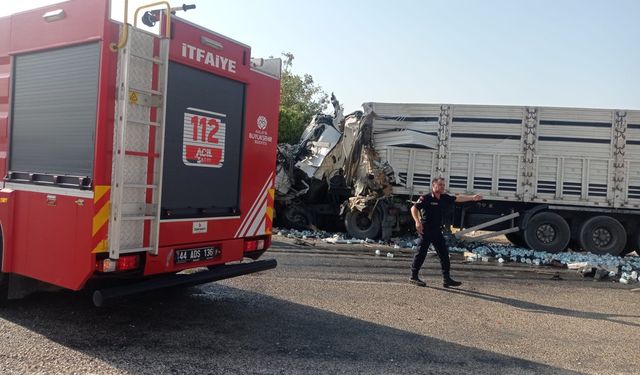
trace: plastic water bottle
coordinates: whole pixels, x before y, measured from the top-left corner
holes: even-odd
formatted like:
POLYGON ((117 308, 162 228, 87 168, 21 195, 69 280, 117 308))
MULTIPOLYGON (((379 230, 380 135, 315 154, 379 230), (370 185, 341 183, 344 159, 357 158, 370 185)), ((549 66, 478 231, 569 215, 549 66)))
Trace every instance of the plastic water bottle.
POLYGON ((619 280, 620 283, 624 284, 628 284, 629 282, 630 275, 626 272, 623 272, 620 279, 619 280))

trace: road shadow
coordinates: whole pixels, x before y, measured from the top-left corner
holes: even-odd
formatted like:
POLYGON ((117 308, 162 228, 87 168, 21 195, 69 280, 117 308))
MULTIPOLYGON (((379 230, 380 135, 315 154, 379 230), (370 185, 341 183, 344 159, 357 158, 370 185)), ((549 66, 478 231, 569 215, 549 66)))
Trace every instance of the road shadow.
POLYGON ((462 289, 442 288, 443 291, 454 294, 464 295, 488 301, 508 305, 520 309, 535 313, 550 314, 585 319, 598 320, 621 324, 632 327, 640 327, 640 324, 614 319, 617 318, 635 318, 640 319, 640 315, 634 315, 590 312, 571 309, 562 308, 535 303, 523 300, 484 293, 478 291, 462 289))
MULTIPOLYGON (((514 357, 452 343, 329 312, 319 309, 219 284, 209 284, 203 286, 152 293, 101 309, 93 308, 87 294, 66 292, 36 294, 19 301, 12 301, 7 308, 0 309, 0 318, 16 324, 70 349, 103 362, 117 371, 135 374, 315 374, 579 374, 574 372, 514 357)), ((69 373, 73 372, 73 359, 69 359, 69 373)), ((0 357, 6 356, 6 347, 0 349, 0 357)))

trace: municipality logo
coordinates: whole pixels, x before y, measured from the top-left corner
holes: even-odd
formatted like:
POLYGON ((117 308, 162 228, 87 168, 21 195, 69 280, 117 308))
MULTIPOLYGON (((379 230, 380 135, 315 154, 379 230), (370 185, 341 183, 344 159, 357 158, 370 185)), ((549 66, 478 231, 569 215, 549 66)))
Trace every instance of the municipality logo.
POLYGON ((260 130, 264 130, 267 128, 268 122, 266 117, 261 115, 257 119, 257 126, 260 130))

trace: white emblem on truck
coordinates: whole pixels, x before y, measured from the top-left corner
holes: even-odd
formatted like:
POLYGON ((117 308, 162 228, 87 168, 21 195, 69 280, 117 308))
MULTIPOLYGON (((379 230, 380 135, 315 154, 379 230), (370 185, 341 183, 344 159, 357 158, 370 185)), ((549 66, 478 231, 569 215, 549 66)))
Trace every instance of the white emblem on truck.
POLYGON ((226 125, 225 120, 227 115, 220 113, 189 107, 184 114, 183 141, 183 163, 188 166, 209 167, 217 168, 222 167, 224 160, 226 125))
POLYGON ((267 118, 264 116, 260 115, 257 120, 257 125, 260 130, 265 130, 268 124, 267 118))

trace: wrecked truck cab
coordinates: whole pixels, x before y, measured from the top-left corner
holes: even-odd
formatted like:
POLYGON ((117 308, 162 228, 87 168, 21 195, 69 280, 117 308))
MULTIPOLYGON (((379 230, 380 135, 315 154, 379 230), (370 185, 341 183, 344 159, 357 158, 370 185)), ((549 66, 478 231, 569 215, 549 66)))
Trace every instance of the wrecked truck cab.
MULTIPOLYGON (((302 159, 297 162, 295 166, 304 172, 310 178, 316 178, 321 179, 324 177, 321 170, 319 175, 316 174, 323 164, 331 152, 341 140, 342 134, 333 125, 333 117, 323 114, 319 114, 314 117, 312 121, 305 129, 301 137, 300 148, 302 159)), ((335 155, 333 162, 335 165, 335 155)))
POLYGON ((388 163, 382 163, 371 144, 372 138, 370 117, 360 110, 344 116, 337 100, 333 97, 334 115, 319 114, 314 117, 303 133, 297 145, 279 145, 279 150, 276 183, 276 224, 301 229, 346 230, 353 237, 364 239, 368 238, 390 238, 392 228, 397 226, 394 216, 387 215, 391 190, 391 183, 395 181, 393 172, 388 163), (394 222, 389 222, 390 216, 394 222))
MULTIPOLYGON (((310 229, 321 228, 331 230, 341 230, 345 229, 334 219, 340 214, 340 206, 351 194, 344 176, 344 138, 341 130, 341 113, 337 115, 317 114, 304 130, 298 145, 279 144, 278 148, 275 203, 276 207, 275 221, 277 225, 299 229, 310 229)), ((342 110, 335 100, 336 114, 342 110)))

